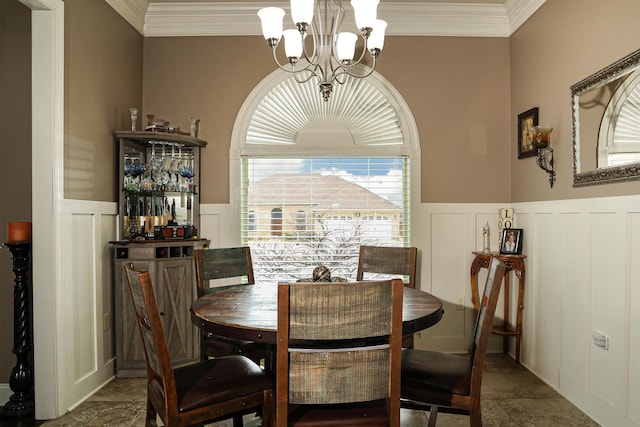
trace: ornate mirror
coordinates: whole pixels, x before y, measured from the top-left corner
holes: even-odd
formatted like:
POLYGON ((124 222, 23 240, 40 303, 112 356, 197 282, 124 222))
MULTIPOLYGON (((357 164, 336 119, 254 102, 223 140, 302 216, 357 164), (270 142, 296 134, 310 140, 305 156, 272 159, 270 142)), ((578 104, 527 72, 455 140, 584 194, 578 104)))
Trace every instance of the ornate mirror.
POLYGON ((571 87, 574 154, 574 187, 640 179, 640 49, 594 74, 571 87))

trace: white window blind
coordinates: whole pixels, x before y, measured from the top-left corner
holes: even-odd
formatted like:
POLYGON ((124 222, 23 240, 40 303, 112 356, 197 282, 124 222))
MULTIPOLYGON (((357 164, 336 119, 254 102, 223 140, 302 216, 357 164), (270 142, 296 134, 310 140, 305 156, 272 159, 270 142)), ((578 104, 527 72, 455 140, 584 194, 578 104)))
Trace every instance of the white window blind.
POLYGON ((328 267, 332 276, 355 280, 360 244, 395 246, 407 246, 409 242, 409 157, 272 157, 244 156, 242 160, 242 243, 251 247, 255 278, 258 283, 273 283, 312 278, 313 269, 321 264, 328 267))

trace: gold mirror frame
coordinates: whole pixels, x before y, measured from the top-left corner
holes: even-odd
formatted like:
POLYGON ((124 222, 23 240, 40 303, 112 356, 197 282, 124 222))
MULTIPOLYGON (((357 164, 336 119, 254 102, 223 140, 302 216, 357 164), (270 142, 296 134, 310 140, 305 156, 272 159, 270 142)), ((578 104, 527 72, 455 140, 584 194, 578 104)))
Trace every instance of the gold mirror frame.
MULTIPOLYGON (((600 184, 629 181, 640 179, 640 163, 632 163, 626 165, 602 168, 586 171, 581 171, 580 166, 581 157, 579 103, 580 96, 607 85, 616 84, 618 80, 622 81, 631 73, 640 67, 640 49, 625 57, 581 81, 571 86, 572 106, 573 160, 573 187, 579 187, 600 184)), ((593 156, 597 156, 594 151, 593 156)))

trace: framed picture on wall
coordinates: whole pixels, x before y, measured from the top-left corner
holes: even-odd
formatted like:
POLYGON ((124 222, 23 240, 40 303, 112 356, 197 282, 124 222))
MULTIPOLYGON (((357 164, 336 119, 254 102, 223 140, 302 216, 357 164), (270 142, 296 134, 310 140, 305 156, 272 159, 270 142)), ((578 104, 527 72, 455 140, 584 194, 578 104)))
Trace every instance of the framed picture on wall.
POLYGON ((505 254, 518 255, 522 253, 523 230, 519 229, 505 228, 502 234, 502 240, 500 246, 500 253, 505 254))
POLYGON ((535 156, 536 152, 535 146, 533 145, 531 133, 531 128, 538 125, 538 108, 536 107, 518 115, 518 133, 517 137, 518 153, 518 159, 535 156))

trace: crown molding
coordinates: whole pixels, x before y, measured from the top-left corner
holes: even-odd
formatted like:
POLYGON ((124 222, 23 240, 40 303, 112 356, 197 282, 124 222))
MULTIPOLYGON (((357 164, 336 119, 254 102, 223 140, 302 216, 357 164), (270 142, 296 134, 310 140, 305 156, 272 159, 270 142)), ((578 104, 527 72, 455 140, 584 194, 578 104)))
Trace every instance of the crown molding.
POLYGON ((506 12, 509 17, 510 35, 512 34, 538 10, 547 0, 505 0, 505 6, 506 12))
POLYGON ((144 35, 145 17, 149 4, 148 0, 105 0, 107 4, 108 4, 117 12, 132 26, 141 34, 144 35))
MULTIPOLYGON (((388 22, 387 34, 402 36, 455 36, 478 37, 508 37, 522 25, 546 0, 505 0, 505 4, 437 3, 409 2, 380 3, 378 11, 388 22)), ((188 2, 150 3, 146 0, 105 0, 145 37, 215 36, 261 35, 260 22, 256 15, 257 11, 264 6, 265 2, 188 2)), ((289 2, 277 1, 271 4, 289 10, 289 2)))

